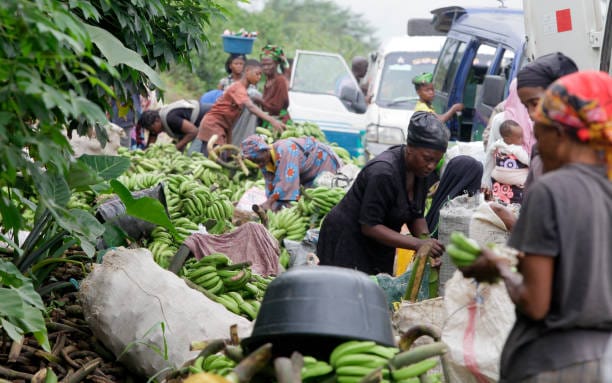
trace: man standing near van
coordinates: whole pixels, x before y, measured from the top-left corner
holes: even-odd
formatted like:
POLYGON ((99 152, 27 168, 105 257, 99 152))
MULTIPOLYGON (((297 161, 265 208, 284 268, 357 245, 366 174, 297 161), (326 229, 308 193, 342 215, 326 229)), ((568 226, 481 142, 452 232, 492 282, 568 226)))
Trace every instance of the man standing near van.
POLYGON ((456 103, 445 113, 441 115, 436 114, 431 105, 435 96, 435 90, 432 81, 433 77, 433 73, 423 73, 414 77, 412 81, 419 99, 416 104, 414 111, 423 111, 435 114, 441 122, 446 122, 449 120, 458 112, 462 111, 465 106, 461 103, 456 103))

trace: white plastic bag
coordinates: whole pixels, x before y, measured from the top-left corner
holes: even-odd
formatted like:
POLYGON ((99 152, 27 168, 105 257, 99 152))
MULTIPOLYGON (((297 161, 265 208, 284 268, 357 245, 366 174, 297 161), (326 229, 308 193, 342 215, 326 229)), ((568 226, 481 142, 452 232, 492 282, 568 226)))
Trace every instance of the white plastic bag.
POLYGON ((259 205, 263 204, 267 199, 265 191, 262 187, 254 186, 244 192, 244 193, 236 205, 236 209, 242 211, 252 213, 252 207, 254 204, 259 205))
POLYGON ((102 265, 97 265, 81 284, 80 295, 85 317, 95 336, 133 372, 149 377, 170 367, 179 367, 186 361, 196 356, 198 352, 189 352, 191 341, 222 338, 229 338, 230 325, 237 324, 240 337, 248 337, 252 329, 251 321, 227 311, 223 306, 209 299, 199 292, 188 287, 182 279, 157 265, 148 249, 132 249, 118 248, 105 253, 102 265), (162 355, 167 353, 167 359, 162 355))
POLYGON ((472 279, 467 279, 457 270, 452 278, 446 282, 444 301, 446 320, 442 333, 442 340, 449 346, 450 372, 453 382, 472 383, 496 382, 499 378, 499 367, 501 352, 506 339, 515 321, 514 305, 510 299, 503 283, 491 284, 478 284, 472 279))

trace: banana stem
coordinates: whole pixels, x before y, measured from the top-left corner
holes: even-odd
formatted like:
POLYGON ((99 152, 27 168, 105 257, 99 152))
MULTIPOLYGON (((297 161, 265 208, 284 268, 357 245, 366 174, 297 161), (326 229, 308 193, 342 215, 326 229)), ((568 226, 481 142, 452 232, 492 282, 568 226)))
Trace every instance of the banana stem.
POLYGON ((272 357, 272 343, 266 343, 253 352, 237 365, 234 369, 226 378, 232 382, 237 383, 245 383, 250 382, 254 375, 265 367, 272 357))

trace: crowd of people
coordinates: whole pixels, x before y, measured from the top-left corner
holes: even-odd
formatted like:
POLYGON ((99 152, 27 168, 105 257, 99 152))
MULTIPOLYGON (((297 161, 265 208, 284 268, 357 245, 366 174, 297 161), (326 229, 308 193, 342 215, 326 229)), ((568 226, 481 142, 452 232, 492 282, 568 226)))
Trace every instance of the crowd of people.
MULTIPOLYGON (((321 264, 357 269, 369 274, 392 273, 397 248, 417 250, 427 244, 436 266, 446 247, 436 238, 441 208, 445 202, 461 194, 483 192, 510 235, 508 244, 521 252, 517 272, 487 248, 472 266, 460 268, 465 276, 488 282, 502 279, 516 308, 517 318, 501 356, 501 378, 502 382, 601 381, 601 360, 611 338, 612 324, 612 181, 612 78, 603 72, 579 71, 572 59, 556 51, 524 65, 509 86, 508 96, 496 107, 483 136, 484 163, 466 155, 449 160, 442 175, 439 170, 451 137, 445 122, 464 109, 462 104, 455 104, 444 114, 436 114, 431 105, 435 95, 430 72, 413 78, 419 100, 408 126, 407 143, 393 146, 366 163, 343 198, 322 221, 316 251, 321 264), (505 206, 509 203, 522 205, 518 216, 505 206), (410 235, 400 233, 405 224, 410 235)), ((253 131, 259 125, 281 132, 290 118, 287 74, 289 63, 281 47, 267 44, 260 52, 260 61, 233 54, 226 61, 227 77, 221 78, 217 89, 206 93, 200 101, 181 100, 158 109, 143 111, 137 125, 148 132, 148 145, 163 131, 175 139, 179 151, 190 145, 190 150, 207 154, 209 140, 216 135, 215 145, 230 143, 240 147, 242 155, 258 165, 266 183, 265 209, 278 210, 299 199, 301 187, 310 187, 321 172, 336 172, 343 164, 331 147, 310 137, 279 140, 271 144, 253 131), (265 78, 261 94, 256 88, 263 74, 265 78)), ((363 57, 352 62, 355 79, 365 74, 363 57)))

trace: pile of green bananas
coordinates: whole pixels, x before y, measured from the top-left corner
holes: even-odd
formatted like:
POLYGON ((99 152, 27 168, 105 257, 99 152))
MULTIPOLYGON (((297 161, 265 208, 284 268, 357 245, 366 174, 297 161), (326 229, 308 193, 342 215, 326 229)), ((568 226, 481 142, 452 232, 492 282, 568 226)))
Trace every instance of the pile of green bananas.
MULTIPOLYGON (((366 376, 378 368, 387 366, 388 362, 399 350, 398 348, 381 346, 372 341, 349 341, 341 344, 334 349, 330 356, 330 363, 333 367, 335 371, 338 383, 358 383, 366 376)), ((382 372, 383 379, 388 379, 389 372, 385 367, 382 372)))
POLYGON ((213 253, 199 260, 189 259, 181 270, 181 275, 215 296, 215 300, 226 307, 230 311, 236 314, 241 315, 253 320, 256 316, 260 306, 260 302, 268 285, 273 278, 269 277, 265 278, 253 273, 247 264, 233 264, 225 254, 219 253, 213 253))
POLYGON ((466 236, 460 232, 456 231, 451 233, 450 238, 450 243, 446 246, 446 250, 453 262, 459 267, 463 267, 471 265, 481 253, 481 248, 476 241, 466 236))
POLYGON ((289 208, 284 208, 277 212, 268 211, 268 229, 273 236, 281 243, 284 238, 296 241, 301 241, 305 235, 309 225, 309 220, 303 216, 296 207, 291 207, 289 208))
POLYGON ((302 198, 298 201, 297 206, 304 216, 309 216, 316 215, 322 218, 324 216, 335 206, 339 203, 346 193, 345 189, 339 188, 329 188, 321 186, 313 189, 305 189, 302 194, 302 198))
POLYGON ((273 142, 273 141, 281 139, 306 137, 307 136, 315 138, 317 141, 325 143, 328 142, 325 135, 318 125, 310 122, 291 122, 286 125, 286 129, 282 132, 273 132, 269 129, 261 127, 256 127, 256 133, 267 137, 268 144, 273 142))

